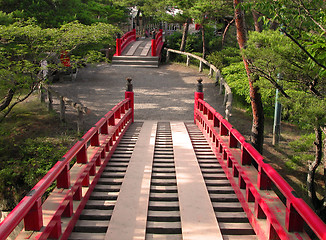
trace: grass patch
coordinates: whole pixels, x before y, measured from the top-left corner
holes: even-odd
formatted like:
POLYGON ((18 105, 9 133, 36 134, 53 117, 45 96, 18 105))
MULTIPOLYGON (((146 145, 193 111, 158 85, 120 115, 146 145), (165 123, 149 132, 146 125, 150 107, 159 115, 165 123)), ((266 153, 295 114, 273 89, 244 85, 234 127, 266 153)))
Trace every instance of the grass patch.
POLYGON ((70 127, 61 123, 56 113, 48 113, 46 106, 40 103, 34 95, 29 101, 21 104, 14 108, 12 112, 0 125, 0 202, 2 210, 11 210, 30 190, 66 152, 72 145, 78 137, 75 131, 70 127))

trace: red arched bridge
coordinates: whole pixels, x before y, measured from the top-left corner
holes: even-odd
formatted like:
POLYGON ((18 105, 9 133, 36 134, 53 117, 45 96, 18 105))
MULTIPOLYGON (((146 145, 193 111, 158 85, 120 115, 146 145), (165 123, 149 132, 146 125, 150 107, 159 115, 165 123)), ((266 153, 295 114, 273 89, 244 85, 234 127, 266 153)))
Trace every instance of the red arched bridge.
POLYGON ((162 49, 163 45, 163 30, 160 28, 158 32, 152 31, 152 39, 146 38, 141 38, 137 39, 136 35, 136 31, 134 28, 132 31, 126 33, 122 37, 118 34, 116 41, 116 52, 113 57, 112 64, 117 65, 139 66, 144 67, 158 67, 162 49))
POLYGON ((321 220, 284 180, 245 139, 236 129, 208 104, 203 99, 202 85, 199 79, 195 94, 193 122, 167 121, 134 121, 134 96, 130 79, 129 78, 124 100, 119 103, 93 126, 53 167, 22 200, 0 225, 0 239, 6 239, 22 220, 25 226, 16 239, 186 239, 311 239, 306 232, 311 232, 321 239, 326 239, 326 226, 321 220), (45 201, 43 196, 52 183, 57 186, 45 201))

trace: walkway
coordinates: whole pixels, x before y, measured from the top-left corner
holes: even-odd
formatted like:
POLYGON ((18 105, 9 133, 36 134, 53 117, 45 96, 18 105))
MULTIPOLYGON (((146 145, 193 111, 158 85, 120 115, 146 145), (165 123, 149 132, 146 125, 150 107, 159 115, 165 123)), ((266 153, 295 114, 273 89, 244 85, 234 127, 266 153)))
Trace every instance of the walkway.
POLYGON ((151 39, 149 38, 143 38, 145 39, 140 39, 128 45, 124 51, 123 50, 122 55, 127 56, 147 56, 147 57, 151 56, 151 39))
POLYGON ((157 56, 152 56, 152 42, 150 38, 145 38, 143 39, 138 39, 138 40, 131 43, 125 48, 121 55, 122 56, 114 56, 112 60, 112 65, 124 66, 133 67, 139 67, 143 68, 146 67, 153 68, 157 68, 159 65, 159 57, 157 56))
POLYGON ((129 239, 192 239, 196 240, 257 239, 253 230, 230 183, 203 135, 195 124, 176 121, 166 122, 146 121, 134 123, 123 137, 105 169, 77 222, 69 239, 110 239, 114 240, 129 239))
MULTIPOLYGON (((75 82, 69 82, 57 83, 53 85, 54 89, 62 94, 82 103, 92 111, 91 114, 85 116, 85 130, 87 130, 92 126, 105 114, 123 98, 125 89, 126 79, 128 77, 132 78, 134 87, 135 97, 135 119, 140 120, 189 120, 193 119, 193 103, 195 87, 199 77, 203 78, 204 90, 205 98, 210 105, 224 116, 223 100, 223 96, 218 95, 218 90, 214 84, 214 80, 207 77, 206 74, 198 73, 197 69, 190 68, 180 64, 167 65, 163 65, 158 68, 134 68, 118 66, 114 66, 107 64, 103 64, 92 67, 89 66, 80 70, 75 82)), ((76 113, 72 109, 70 120, 76 121, 76 113)))

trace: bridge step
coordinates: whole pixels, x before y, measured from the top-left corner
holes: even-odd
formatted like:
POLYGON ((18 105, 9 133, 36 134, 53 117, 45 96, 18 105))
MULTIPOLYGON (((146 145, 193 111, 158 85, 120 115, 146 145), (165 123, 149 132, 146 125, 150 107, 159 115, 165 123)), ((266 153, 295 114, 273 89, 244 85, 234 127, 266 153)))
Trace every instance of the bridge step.
POLYGON ((200 166, 204 178, 215 213, 217 219, 224 239, 234 240, 237 239, 257 239, 257 237, 247 218, 247 217, 240 204, 233 189, 227 179, 225 174, 214 155, 208 143, 203 141, 204 137, 202 133, 195 124, 187 123, 186 125, 200 166))
POLYGON ((178 240, 182 239, 182 235, 180 234, 147 234, 146 236, 146 240, 178 240))
POLYGON ((73 240, 80 239, 104 239, 108 226, 109 222, 111 219, 113 211, 121 186, 121 184, 117 185, 109 182, 107 180, 119 181, 124 178, 128 165, 131 155, 131 152, 127 154, 122 158, 118 156, 124 147, 122 147, 126 141, 128 144, 128 148, 133 149, 140 131, 142 123, 134 123, 128 130, 125 136, 121 140, 122 144, 117 147, 118 151, 118 155, 114 153, 107 165, 99 181, 90 197, 90 198, 80 216, 79 220, 76 224, 74 229, 69 238, 73 240), (129 140, 131 135, 135 139, 132 144, 129 140), (116 175, 118 178, 114 179, 116 175))
POLYGON ((193 239, 257 239, 253 230, 225 174, 211 150, 207 142, 203 141, 204 137, 194 124, 186 124, 179 122, 145 122, 142 129, 139 124, 137 129, 132 130, 134 135, 124 136, 99 180, 69 239, 127 239, 131 236, 141 239, 172 239, 179 240, 197 236, 193 239), (198 224, 205 224, 206 230, 198 228, 198 224), (133 140, 128 140, 132 136, 133 140))
POLYGON ((103 240, 105 237, 105 233, 86 233, 74 232, 70 235, 69 239, 74 240, 91 240, 89 239, 96 240, 103 240))
POLYGON ((135 56, 114 56, 112 60, 112 65, 121 66, 139 67, 143 67, 156 68, 159 66, 159 57, 153 57, 135 56))

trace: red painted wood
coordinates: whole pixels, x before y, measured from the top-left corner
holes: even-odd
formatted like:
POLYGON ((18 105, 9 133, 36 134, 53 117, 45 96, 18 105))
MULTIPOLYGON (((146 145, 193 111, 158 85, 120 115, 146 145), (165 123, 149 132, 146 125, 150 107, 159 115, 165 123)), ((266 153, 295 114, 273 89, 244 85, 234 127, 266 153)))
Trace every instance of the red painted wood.
POLYGON ((24 218, 24 224, 25 230, 38 231, 40 230, 43 225, 42 210, 42 199, 40 198, 38 198, 33 204, 31 208, 24 218))
POLYGON ((134 92, 132 91, 126 91, 125 94, 125 99, 129 99, 129 104, 128 109, 132 109, 132 122, 134 122, 134 92))
POLYGON ((99 131, 97 131, 99 130, 95 131, 94 135, 92 136, 90 142, 91 146, 98 146, 100 145, 99 136, 99 131))
POLYGON ((121 56, 121 55, 123 51, 131 42, 136 41, 136 29, 134 29, 124 34, 121 38, 117 38, 116 41, 116 51, 115 56, 121 56))
MULTIPOLYGON (((219 117, 216 112, 212 111, 202 99, 195 100, 195 108, 194 119, 196 124, 202 131, 213 148, 215 154, 225 172, 239 199, 241 204, 246 212, 249 220, 259 237, 263 239, 287 239, 291 238, 295 235, 295 239, 302 239, 307 236, 303 231, 303 224, 306 223, 315 233, 321 239, 326 239, 326 225, 321 220, 303 200, 297 197, 294 191, 286 182, 270 165, 265 163, 263 157, 248 143, 246 143, 244 137, 237 131, 225 120, 219 117), (261 190, 270 191, 272 185, 278 188, 286 199, 287 205, 282 207, 286 212, 286 222, 278 221, 277 213, 274 202, 267 198, 260 194, 261 190), (245 170, 254 163, 257 171, 257 180, 245 170), (261 227, 258 219, 265 217, 270 224, 268 228, 261 227), (255 210, 254 215, 248 206, 248 202, 254 202, 255 210), (237 149, 241 150, 241 154, 237 158, 233 158, 233 152, 237 149), (222 135, 229 135, 226 142, 222 135), (241 188, 246 190, 244 195, 240 190, 241 188), (211 121, 211 112, 214 116, 211 121), (217 127, 220 130, 216 131, 217 127)), ((280 199, 278 204, 282 204, 280 199)))
POLYGON ((154 56, 160 56, 161 51, 164 43, 163 40, 163 30, 161 29, 160 28, 158 33, 155 33, 155 37, 156 38, 152 39, 151 50, 151 55, 154 56))
POLYGON ((70 187, 70 178, 69 165, 65 165, 64 169, 62 170, 57 179, 57 188, 64 188, 66 189, 70 187))

